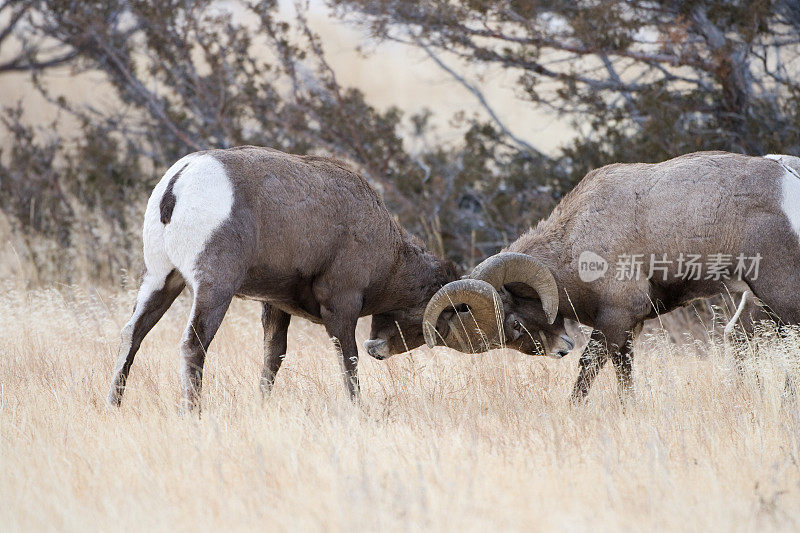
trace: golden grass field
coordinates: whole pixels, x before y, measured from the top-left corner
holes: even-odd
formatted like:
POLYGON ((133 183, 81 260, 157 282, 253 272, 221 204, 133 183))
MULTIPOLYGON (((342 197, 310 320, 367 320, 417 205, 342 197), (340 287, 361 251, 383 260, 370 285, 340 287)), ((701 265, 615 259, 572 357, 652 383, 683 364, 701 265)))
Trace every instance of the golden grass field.
MULTIPOLYGON (((1 530, 317 530, 617 530, 654 529, 701 531, 797 530, 800 525, 800 412, 794 399, 784 393, 785 370, 800 353, 798 338, 765 342, 749 376, 739 379, 731 356, 714 346, 679 347, 654 334, 640 342, 636 360, 637 398, 622 409, 611 369, 604 370, 586 405, 574 406, 567 400, 577 367, 577 351, 560 362, 501 351, 475 356, 425 348, 381 362, 362 357, 363 404, 353 407, 345 397, 333 350, 321 327, 295 319, 290 329, 289 353, 271 397, 262 404, 257 387, 261 361, 259 306, 252 302, 235 302, 208 354, 202 418, 178 410, 177 347, 189 306, 184 294, 145 341, 135 363, 122 408, 110 411, 103 405, 120 328, 127 319, 135 294, 129 290, 106 293, 66 287, 28 292, 6 284, 0 296, 0 525, 1 530)), ((367 320, 359 326, 359 341, 367 336, 367 320)))

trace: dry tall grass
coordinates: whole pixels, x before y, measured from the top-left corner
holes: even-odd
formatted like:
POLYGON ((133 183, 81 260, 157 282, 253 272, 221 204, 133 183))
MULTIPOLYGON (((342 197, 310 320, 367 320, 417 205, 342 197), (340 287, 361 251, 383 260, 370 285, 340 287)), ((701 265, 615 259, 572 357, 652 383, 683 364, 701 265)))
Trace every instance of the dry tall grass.
MULTIPOLYGON (((68 288, 27 293, 6 286, 0 296, 0 527, 5 530, 217 529, 392 529, 480 530, 485 528, 594 530, 654 528, 676 530, 797 529, 800 525, 800 411, 782 387, 788 358, 800 357, 798 339, 769 342, 761 349, 760 378, 737 379, 732 359, 713 346, 694 353, 652 336, 640 345, 636 362, 638 399, 624 410, 618 405, 612 371, 604 370, 586 406, 572 406, 567 399, 576 371, 576 354, 557 362, 500 351, 478 356, 423 349, 383 362, 362 358, 363 406, 355 408, 346 401, 332 347, 320 327, 295 320, 290 329, 289 353, 271 398, 262 405, 257 393, 261 337, 257 304, 237 301, 214 342, 208 358, 202 418, 182 415, 178 408, 177 346, 189 305, 183 296, 146 340, 134 366, 123 408, 109 412, 103 405, 119 331, 134 300, 131 292, 101 295, 68 288)), ((361 324, 360 341, 368 333, 361 324)))

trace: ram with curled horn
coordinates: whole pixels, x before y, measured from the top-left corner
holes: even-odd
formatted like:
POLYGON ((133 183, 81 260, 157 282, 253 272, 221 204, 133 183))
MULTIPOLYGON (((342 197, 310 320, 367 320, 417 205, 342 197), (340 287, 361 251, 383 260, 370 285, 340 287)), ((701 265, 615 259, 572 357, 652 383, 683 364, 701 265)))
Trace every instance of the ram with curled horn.
MULTIPOLYGON (((424 315, 423 326, 426 341, 429 347, 439 344, 455 347, 460 347, 462 351, 477 352, 504 345, 520 349, 523 338, 513 327, 510 339, 505 338, 505 314, 502 302, 509 300, 510 294, 515 293, 539 300, 550 325, 558 319, 558 291, 555 280, 547 268, 530 256, 518 253, 504 252, 489 258, 475 268, 468 278, 452 282, 444 286, 429 302, 424 315), (451 309, 447 321, 447 338, 438 333, 436 326, 443 312, 451 309), (454 311, 466 305, 469 311, 454 311)), ((563 332, 554 339, 543 331, 538 331, 538 339, 546 350, 552 347, 558 355, 565 355, 573 345, 572 340, 563 332)), ((516 320, 514 316, 510 316, 513 324, 516 320)))
POLYGON ((264 363, 259 384, 264 395, 268 395, 287 351, 287 330, 293 315, 325 326, 340 359, 345 386, 353 399, 359 398, 358 353, 355 331, 359 316, 373 315, 372 336, 366 344, 368 353, 379 360, 423 344, 422 313, 431 298, 441 286, 460 277, 455 265, 429 251, 395 221, 369 183, 343 161, 325 157, 294 155, 263 147, 245 146, 222 150, 210 150, 187 155, 169 168, 152 192, 145 211, 143 227, 144 272, 132 316, 123 329, 107 403, 120 406, 133 360, 144 338, 186 286, 192 291, 192 310, 180 346, 182 400, 187 409, 198 407, 206 354, 234 296, 261 302, 264 334, 264 363))
POLYGON ((429 302, 423 319, 427 344, 435 344, 439 330, 448 345, 471 352, 502 343, 527 354, 564 355, 575 345, 563 326, 567 318, 594 328, 587 346, 579 359, 579 374, 573 390, 573 399, 585 399, 597 374, 609 358, 613 364, 622 398, 633 392, 633 342, 645 321, 701 298, 738 292, 745 295, 725 333, 741 324, 749 335, 758 313, 782 324, 800 324, 800 190, 800 158, 783 155, 755 157, 723 152, 697 152, 655 164, 614 164, 591 171, 555 208, 550 216, 520 237, 503 252, 484 261, 466 279, 445 285, 429 302), (464 303, 471 308, 476 327, 464 328, 465 312, 455 313, 464 303), (502 310, 490 318, 487 294, 502 302, 502 310), (481 329, 491 342, 476 344, 476 329, 481 329), (689 259, 701 268, 687 269, 689 259))

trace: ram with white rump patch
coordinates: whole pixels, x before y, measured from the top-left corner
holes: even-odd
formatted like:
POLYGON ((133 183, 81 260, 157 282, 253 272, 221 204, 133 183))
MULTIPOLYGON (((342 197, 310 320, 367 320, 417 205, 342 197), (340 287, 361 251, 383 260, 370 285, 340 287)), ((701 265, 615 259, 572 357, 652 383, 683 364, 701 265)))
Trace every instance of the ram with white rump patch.
POLYGON ((356 328, 358 316, 373 315, 373 339, 367 342, 369 353, 379 359, 423 344, 422 315, 429 298, 443 285, 458 278, 459 272, 450 262, 434 256, 394 221, 376 192, 363 178, 340 161, 321 157, 292 155, 266 148, 244 147, 190 154, 173 165, 156 186, 148 202, 143 227, 145 270, 132 317, 123 329, 121 345, 108 398, 109 405, 120 405, 131 364, 142 340, 187 285, 193 294, 191 315, 180 346, 182 395, 187 408, 198 403, 206 352, 234 296, 262 301, 265 352, 261 383, 262 392, 268 393, 285 354, 290 314, 324 324, 338 352, 346 385, 351 396, 358 396, 356 328))
POLYGON ((485 340, 468 328, 454 329, 451 323, 444 325, 439 315, 464 302, 462 280, 449 284, 433 297, 424 316, 429 344, 435 344, 437 331, 449 336, 450 345, 469 352, 503 344, 526 353, 562 356, 574 347, 564 328, 565 317, 592 327, 591 341, 579 359, 579 374, 572 397, 584 399, 600 369, 610 357, 616 370, 620 392, 624 394, 632 390, 633 341, 645 321, 695 300, 729 292, 743 293, 742 303, 725 332, 730 333, 736 321, 741 321, 747 331, 752 329, 753 294, 763 305, 770 317, 782 324, 800 324, 800 158, 782 155, 755 157, 723 152, 698 152, 655 164, 613 164, 592 171, 557 205, 552 214, 499 253, 477 266, 469 276, 481 286, 483 307, 502 300, 499 314, 504 327, 497 329, 494 318, 482 324, 485 340), (707 264, 714 258, 759 258, 758 268, 742 270, 737 275, 719 276, 705 272, 699 277, 682 275, 680 258, 690 254, 707 264), (655 275, 617 276, 612 267, 605 271, 601 261, 613 266, 620 257, 671 258, 655 275), (593 261, 593 272, 581 274, 581 256, 593 261), (535 278, 540 288, 535 294, 527 290, 535 278))

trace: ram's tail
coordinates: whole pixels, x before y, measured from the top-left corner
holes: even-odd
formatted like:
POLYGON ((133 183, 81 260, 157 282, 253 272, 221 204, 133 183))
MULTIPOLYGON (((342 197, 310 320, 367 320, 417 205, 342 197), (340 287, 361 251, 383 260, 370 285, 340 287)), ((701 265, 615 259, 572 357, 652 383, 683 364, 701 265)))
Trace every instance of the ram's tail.
POLYGON ((176 201, 176 197, 173 191, 173 188, 175 183, 183 171, 190 163, 186 163, 179 171, 175 173, 168 183, 160 203, 160 217, 161 223, 166 225, 170 222, 176 201))

